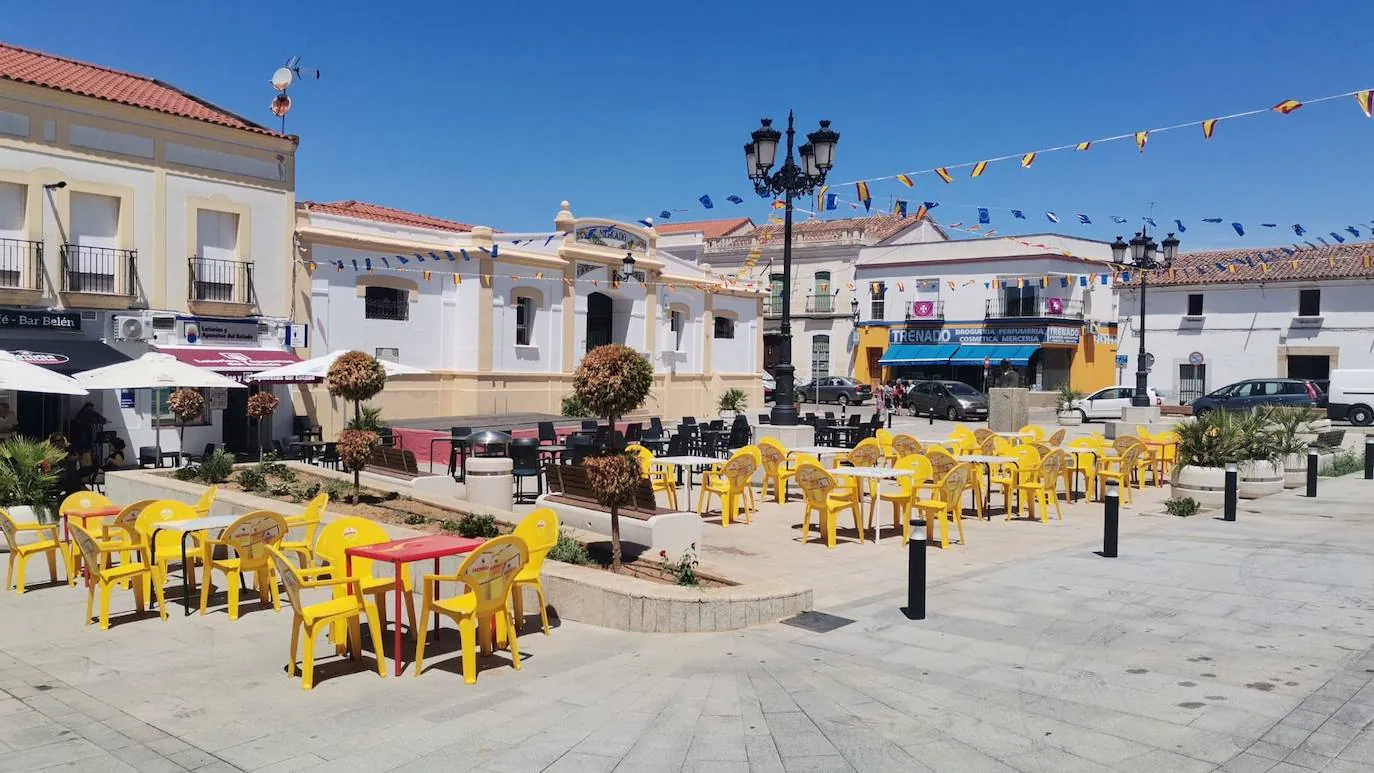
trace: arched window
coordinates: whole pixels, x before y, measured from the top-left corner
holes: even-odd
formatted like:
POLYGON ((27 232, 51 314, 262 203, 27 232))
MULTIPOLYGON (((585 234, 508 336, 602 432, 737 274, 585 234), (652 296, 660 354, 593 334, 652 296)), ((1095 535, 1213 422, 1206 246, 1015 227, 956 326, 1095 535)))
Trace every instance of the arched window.
POLYGON ((811 368, 813 380, 830 375, 830 341, 828 335, 819 334, 812 337, 812 357, 811 368))

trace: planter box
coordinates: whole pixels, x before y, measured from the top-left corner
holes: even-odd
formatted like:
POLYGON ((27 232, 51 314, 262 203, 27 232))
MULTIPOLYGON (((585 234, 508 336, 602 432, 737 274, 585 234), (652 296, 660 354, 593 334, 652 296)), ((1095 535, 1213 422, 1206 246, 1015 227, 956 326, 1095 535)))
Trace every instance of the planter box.
POLYGON ((1075 409, 1070 411, 1061 411, 1057 413, 1057 424, 1061 426, 1079 426, 1082 422, 1082 414, 1075 409))
POLYGON ((1190 497, 1204 507, 1221 508, 1224 504, 1225 468, 1180 466, 1175 469, 1171 489, 1171 497, 1176 498, 1190 497))
POLYGON ((1306 482, 1306 454, 1291 454, 1284 457, 1283 464, 1283 489, 1290 489, 1303 487, 1306 482))
POLYGON ((1254 499, 1279 493, 1284 490, 1284 469, 1271 461, 1251 461, 1239 464, 1239 473, 1238 494, 1240 499, 1254 499))

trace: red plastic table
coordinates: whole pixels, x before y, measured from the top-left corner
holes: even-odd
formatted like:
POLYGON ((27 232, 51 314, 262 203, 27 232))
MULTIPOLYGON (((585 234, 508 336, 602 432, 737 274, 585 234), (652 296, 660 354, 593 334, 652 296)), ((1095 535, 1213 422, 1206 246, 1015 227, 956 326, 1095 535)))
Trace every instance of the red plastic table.
POLYGON ((63 518, 63 541, 70 541, 69 526, 69 519, 75 519, 81 520, 81 526, 85 529, 88 519, 110 517, 119 515, 125 509, 120 506, 108 506, 106 507, 63 511, 61 514, 63 518))
MULTIPOLYGON (((356 557, 393 564, 395 580, 395 607, 393 615, 395 676, 400 677, 402 669, 401 648, 401 608, 404 566, 411 562, 434 559, 434 573, 439 573, 439 560, 444 557, 469 553, 483 544, 486 540, 442 535, 429 535, 364 546, 346 548, 346 572, 352 577, 352 559, 356 557)), ((384 657, 384 653, 377 653, 378 658, 384 657)), ((413 634, 417 636, 423 635, 417 631, 413 634)))

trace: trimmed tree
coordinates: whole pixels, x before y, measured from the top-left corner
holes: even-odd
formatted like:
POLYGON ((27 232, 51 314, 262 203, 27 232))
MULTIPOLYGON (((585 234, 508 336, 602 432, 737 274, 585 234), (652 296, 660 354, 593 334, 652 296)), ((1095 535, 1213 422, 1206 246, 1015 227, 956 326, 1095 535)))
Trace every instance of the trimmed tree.
MULTIPOLYGON (((384 368, 376 358, 360 351, 350 351, 340 356, 330 367, 326 377, 326 385, 331 395, 353 403, 354 421, 361 421, 361 403, 374 397, 384 389, 387 376, 384 368)), ((355 504, 360 494, 360 472, 370 459, 371 449, 376 446, 377 438, 375 433, 359 430, 347 430, 339 435, 339 452, 342 460, 346 441, 353 454, 353 465, 344 460, 345 464, 353 473, 354 488, 353 499, 355 504), (365 443, 362 434, 370 437, 365 443)))
POLYGON ((194 389, 186 388, 178 388, 168 397, 168 407, 178 423, 179 445, 181 453, 185 454, 184 437, 184 429, 186 423, 197 418, 202 415, 205 405, 204 399, 200 392, 194 389))
MULTIPOLYGON (((615 420, 639 408, 648 396, 653 378, 653 367, 647 359, 633 349, 620 344, 610 344, 595 348, 584 356, 574 375, 574 396, 595 415, 607 417, 613 446, 615 420)), ((611 524, 612 568, 618 570, 621 563, 621 548, 617 507, 627 502, 638 482, 639 465, 622 453, 613 451, 598 459, 587 460, 586 465, 589 479, 603 505, 609 508, 611 524)))
POLYGON ((249 397, 247 404, 247 414, 258 422, 258 429, 259 453, 261 458, 263 454, 264 444, 263 437, 270 419, 280 403, 279 399, 271 392, 261 391, 249 397))

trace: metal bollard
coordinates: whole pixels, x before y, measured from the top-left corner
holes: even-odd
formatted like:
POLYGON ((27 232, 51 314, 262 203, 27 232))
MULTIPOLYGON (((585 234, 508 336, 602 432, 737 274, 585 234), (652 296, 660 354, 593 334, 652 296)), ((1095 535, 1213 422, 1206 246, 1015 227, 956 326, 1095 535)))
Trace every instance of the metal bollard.
POLYGON ((1119 487, 1116 481, 1108 481, 1104 501, 1104 524, 1102 556, 1114 558, 1118 556, 1119 515, 1120 506, 1119 495, 1119 487))
POLYGON ((912 525, 913 533, 908 546, 908 604, 904 612, 907 618, 913 620, 923 620, 926 616, 926 568, 927 557, 926 553, 927 543, 924 521, 917 521, 912 525))
POLYGON ((1307 458, 1306 477, 1306 497, 1313 498, 1317 497, 1319 452, 1315 446, 1311 446, 1308 450, 1307 458))
POLYGON ((1238 497, 1238 469, 1236 463, 1227 463, 1225 467, 1224 502, 1223 521, 1236 521, 1238 497))
POLYGON ((1374 480, 1374 436, 1367 435, 1365 442, 1364 478, 1367 480, 1374 480))

